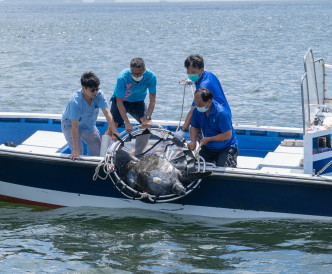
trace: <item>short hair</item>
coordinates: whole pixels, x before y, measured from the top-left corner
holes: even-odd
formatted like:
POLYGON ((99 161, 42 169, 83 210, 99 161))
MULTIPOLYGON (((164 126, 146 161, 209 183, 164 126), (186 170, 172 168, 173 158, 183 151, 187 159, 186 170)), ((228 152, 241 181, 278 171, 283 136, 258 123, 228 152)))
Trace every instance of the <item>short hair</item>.
POLYGON ((197 54, 192 54, 194 55, 191 55, 185 60, 184 65, 186 69, 188 69, 190 65, 191 66, 195 68, 201 69, 204 68, 204 62, 203 57, 197 54))
POLYGON ((211 100, 213 99, 213 95, 211 91, 209 89, 205 88, 199 88, 199 89, 195 91, 195 97, 198 96, 200 96, 204 102, 208 102, 206 101, 211 100))
POLYGON ((82 74, 81 79, 81 85, 85 87, 86 88, 98 88, 100 84, 100 80, 99 79, 94 73, 90 71, 91 72, 86 72, 82 74))
POLYGON ((145 64, 143 59, 138 57, 134 58, 133 58, 130 63, 130 67, 133 68, 131 67, 140 68, 145 68, 145 64))

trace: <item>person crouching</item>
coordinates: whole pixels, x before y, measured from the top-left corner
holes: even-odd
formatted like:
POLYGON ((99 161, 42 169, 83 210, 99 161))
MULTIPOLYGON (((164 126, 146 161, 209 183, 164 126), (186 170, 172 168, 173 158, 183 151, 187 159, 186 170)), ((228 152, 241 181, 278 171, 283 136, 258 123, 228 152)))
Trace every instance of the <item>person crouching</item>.
POLYGON ((237 167, 238 143, 235 132, 233 127, 230 113, 220 104, 214 100, 212 92, 206 88, 201 88, 196 91, 194 97, 195 107, 191 121, 190 137, 192 139, 188 145, 189 149, 193 150, 196 149, 196 141, 199 128, 201 128, 204 136, 200 141, 201 149, 199 153, 207 162, 214 162, 217 166, 228 167, 237 167))
MULTIPOLYGON (((85 72, 81 77, 81 89, 73 94, 70 99, 62 116, 61 127, 69 147, 71 151, 71 155, 69 156, 72 160, 79 159, 83 152, 83 148, 82 139, 87 145, 88 156, 100 156, 101 138, 100 133, 96 126, 96 122, 100 108, 105 116, 109 126, 115 134, 119 135, 116 128, 106 100, 103 92, 99 91, 100 79, 92 72, 85 72)), ((113 134, 112 139, 117 140, 113 134)))

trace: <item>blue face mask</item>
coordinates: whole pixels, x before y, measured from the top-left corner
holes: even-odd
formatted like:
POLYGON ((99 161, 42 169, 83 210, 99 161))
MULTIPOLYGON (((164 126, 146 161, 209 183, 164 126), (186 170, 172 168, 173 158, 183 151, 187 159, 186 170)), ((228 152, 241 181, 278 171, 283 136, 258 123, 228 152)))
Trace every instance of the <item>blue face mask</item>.
POLYGON ((201 77, 197 74, 188 74, 188 78, 192 81, 198 81, 200 78, 201 77))
POLYGON ((197 107, 196 105, 197 110, 200 112, 204 112, 208 111, 209 108, 205 107, 206 106, 202 107, 197 107))

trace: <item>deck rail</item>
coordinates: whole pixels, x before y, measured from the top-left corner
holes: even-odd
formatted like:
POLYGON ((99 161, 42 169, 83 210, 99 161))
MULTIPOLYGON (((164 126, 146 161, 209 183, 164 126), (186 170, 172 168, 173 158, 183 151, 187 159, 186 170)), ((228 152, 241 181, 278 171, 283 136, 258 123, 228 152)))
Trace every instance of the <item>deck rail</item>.
POLYGON ((332 116, 332 98, 332 94, 328 94, 327 76, 326 69, 332 69, 332 65, 326 64, 322 58, 317 59, 315 60, 313 56, 312 49, 309 49, 304 57, 304 67, 305 73, 301 79, 301 86, 303 121, 303 134, 313 126, 318 125, 322 125, 326 115, 328 112, 328 116, 332 116))

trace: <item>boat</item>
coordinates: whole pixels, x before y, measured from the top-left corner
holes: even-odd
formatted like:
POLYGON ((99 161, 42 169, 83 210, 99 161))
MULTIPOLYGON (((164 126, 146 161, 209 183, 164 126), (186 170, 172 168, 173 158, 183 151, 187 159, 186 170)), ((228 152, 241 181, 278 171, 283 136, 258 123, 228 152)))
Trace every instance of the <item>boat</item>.
MULTIPOLYGON (((80 159, 73 161, 68 158, 70 151, 61 132, 61 114, 23 113, 0 112, 0 200, 53 208, 62 207, 100 207, 114 209, 132 209, 149 210, 166 213, 221 218, 283 218, 317 220, 332 220, 332 112, 329 106, 332 101, 326 95, 326 70, 332 68, 321 59, 314 59, 311 49, 304 56, 305 73, 301 80, 303 128, 264 126, 245 122, 234 124, 239 144, 238 167, 216 167, 213 163, 204 163, 199 158, 194 167, 198 170, 211 171, 212 175, 189 185, 187 193, 182 196, 153 197, 128 188, 117 174, 110 155, 126 143, 127 134, 120 128, 124 137, 112 145, 105 157, 82 155, 80 159)), ((149 132, 164 140, 173 141, 174 133, 178 126, 178 121, 154 120, 156 126, 149 132)), ((103 135, 107 127, 106 119, 98 118, 97 127, 103 135)), ((143 130, 137 125, 137 133, 143 130)))

